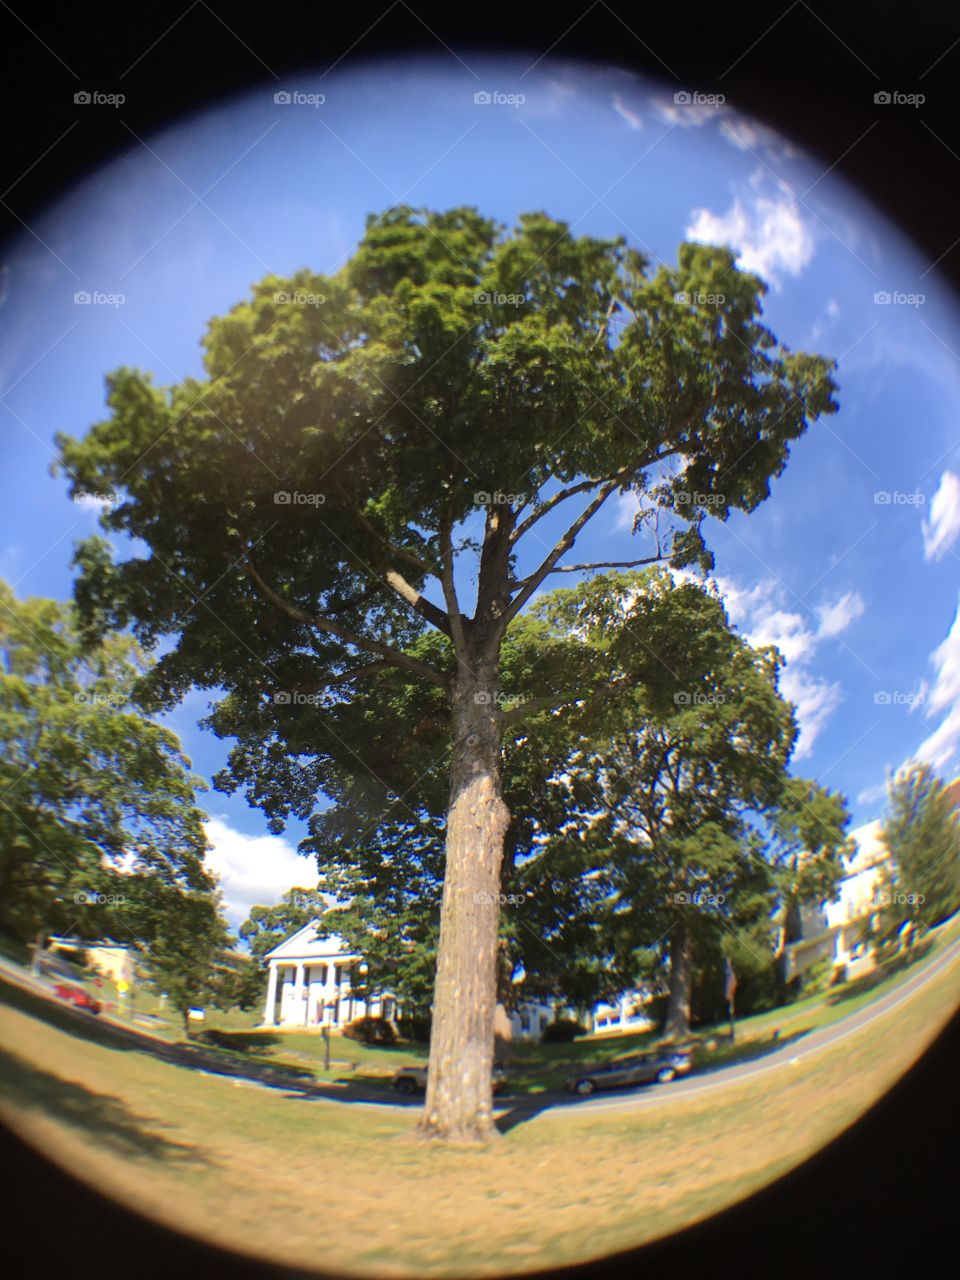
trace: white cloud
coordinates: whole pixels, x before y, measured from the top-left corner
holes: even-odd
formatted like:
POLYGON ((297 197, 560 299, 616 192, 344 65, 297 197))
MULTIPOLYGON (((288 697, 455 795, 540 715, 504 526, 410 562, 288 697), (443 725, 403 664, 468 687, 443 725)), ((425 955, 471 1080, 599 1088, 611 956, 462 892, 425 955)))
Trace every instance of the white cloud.
POLYGON ((856 802, 861 805, 867 806, 872 805, 886 798, 887 792, 887 782, 882 782, 868 787, 859 792, 856 798, 856 802))
POLYGON ((638 130, 643 128, 643 120, 638 114, 625 104, 619 94, 615 94, 612 103, 614 111, 625 120, 628 125, 631 129, 638 130))
POLYGON ((781 676, 781 691, 788 700, 795 704, 797 721, 800 729, 794 753, 795 759, 801 759, 810 754, 815 741, 830 719, 842 700, 842 693, 839 685, 814 675, 803 669, 788 665, 781 676))
POLYGON ((924 521, 922 525, 924 548, 924 559, 929 560, 939 560, 950 551, 960 534, 960 477, 949 470, 942 474, 939 486, 931 501, 930 512, 930 522, 924 521))
POLYGON ((756 194, 745 198, 735 197, 733 205, 722 216, 704 208, 695 209, 685 233, 687 238, 699 242, 728 245, 736 252, 739 265, 744 269, 755 273, 779 289, 781 272, 797 277, 811 260, 814 252, 814 239, 811 231, 800 215, 799 208, 791 190, 784 184, 779 184, 779 195, 756 194))
POLYGON ((640 503, 637 494, 632 491, 627 491, 616 496, 616 507, 614 521, 614 530, 632 532, 635 518, 640 509, 640 503))
POLYGON ((916 753, 916 758, 930 764, 936 769, 941 769, 954 759, 960 739, 960 602, 949 632, 943 641, 931 655, 931 664, 935 673, 925 704, 925 718, 932 720, 942 714, 944 718, 934 731, 922 742, 916 753))
POLYGON ((787 140, 768 127, 741 116, 730 116, 722 120, 720 127, 721 135, 739 150, 754 152, 762 148, 784 159, 793 159, 797 153, 787 140))
POLYGON ((865 612, 865 605, 858 592, 850 591, 833 601, 824 600, 813 610, 820 621, 815 630, 803 614, 789 609, 785 604, 786 591, 775 579, 766 578, 747 588, 728 578, 717 578, 716 582, 730 618, 751 645, 758 647, 772 645, 777 647, 786 661, 781 677, 781 692, 795 705, 799 731, 794 758, 801 759, 810 754, 815 742, 842 700, 841 686, 814 673, 809 666, 823 642, 837 637, 865 612))
POLYGON ((749 636, 750 643, 757 647, 775 645, 788 663, 799 663, 809 658, 816 644, 816 633, 810 630, 802 615, 781 609, 774 609, 754 619, 749 636))
POLYGON ((824 603, 817 607, 816 612, 820 620, 817 636, 824 638, 833 638, 846 630, 851 623, 863 615, 865 611, 865 603, 857 591, 849 591, 831 604, 824 603))
POLYGON ((679 104, 674 101, 652 94, 648 102, 660 119, 674 127, 687 128, 698 128, 715 121, 726 111, 723 103, 715 105, 705 102, 690 102, 679 104))
POLYGON ((820 343, 826 335, 832 333, 836 326, 836 322, 840 315, 840 305, 831 298, 826 304, 822 315, 813 322, 810 331, 809 339, 805 340, 804 345, 812 345, 820 343))
POLYGON ((250 835, 237 831, 220 818, 209 818, 205 825, 206 834, 212 846, 206 857, 206 864, 220 879, 226 913, 231 925, 236 927, 246 919, 252 906, 275 904, 284 892, 295 886, 311 887, 317 883, 318 875, 315 861, 298 855, 295 848, 283 837, 272 835, 250 835))

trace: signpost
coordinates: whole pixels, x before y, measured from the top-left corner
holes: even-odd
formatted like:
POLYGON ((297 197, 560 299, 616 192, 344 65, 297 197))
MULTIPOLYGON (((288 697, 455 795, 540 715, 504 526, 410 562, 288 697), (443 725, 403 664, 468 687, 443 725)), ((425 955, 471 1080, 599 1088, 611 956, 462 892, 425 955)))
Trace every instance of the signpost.
POLYGON ((737 978, 729 959, 725 957, 724 963, 725 983, 725 998, 727 1003, 730 1022, 730 1038, 732 1042, 735 1038, 735 996, 737 988, 737 978))

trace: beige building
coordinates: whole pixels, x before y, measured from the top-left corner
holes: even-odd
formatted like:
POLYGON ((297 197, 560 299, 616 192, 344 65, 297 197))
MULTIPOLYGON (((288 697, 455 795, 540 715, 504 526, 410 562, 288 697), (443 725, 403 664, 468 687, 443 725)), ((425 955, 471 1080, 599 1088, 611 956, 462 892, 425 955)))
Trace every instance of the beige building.
POLYGON ((76 938, 53 936, 49 939, 48 950, 62 954, 66 959, 80 960, 115 984, 123 980, 131 984, 134 978, 135 954, 131 947, 107 941, 87 942, 76 938))

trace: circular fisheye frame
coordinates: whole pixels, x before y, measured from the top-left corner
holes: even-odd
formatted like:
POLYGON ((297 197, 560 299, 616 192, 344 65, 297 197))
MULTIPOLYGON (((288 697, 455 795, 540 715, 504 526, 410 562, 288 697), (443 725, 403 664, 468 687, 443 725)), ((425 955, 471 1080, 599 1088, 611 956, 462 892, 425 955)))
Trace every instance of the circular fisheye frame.
MULTIPOLYGON (((150 136, 65 197, 12 245, 2 358, 8 415, 0 560, 0 1006, 3 1118, 28 1141, 102 1193, 166 1226, 272 1263, 365 1276, 522 1274, 638 1247, 748 1197, 848 1129, 920 1056, 956 1008, 960 967, 956 559, 960 528, 958 314, 930 263, 843 182, 706 84, 669 89, 609 68, 485 56, 306 72, 150 136)), ((123 112, 125 96, 107 85, 77 90, 76 113, 123 112)), ((878 111, 920 110, 916 96, 891 86, 876 97, 878 111)))

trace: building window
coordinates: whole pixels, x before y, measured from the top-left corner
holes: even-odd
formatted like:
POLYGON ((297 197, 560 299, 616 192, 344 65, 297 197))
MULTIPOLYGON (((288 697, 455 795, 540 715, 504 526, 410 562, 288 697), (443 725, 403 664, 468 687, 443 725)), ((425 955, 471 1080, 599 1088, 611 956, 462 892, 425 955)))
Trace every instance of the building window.
POLYGON ((521 1014, 520 1021, 521 1032, 528 1032, 530 1028, 529 1017, 528 1013, 525 1011, 521 1014))

